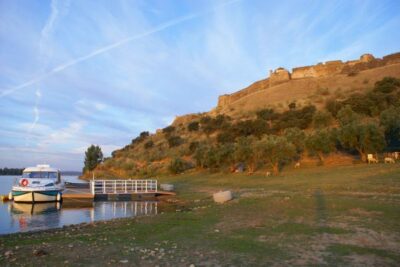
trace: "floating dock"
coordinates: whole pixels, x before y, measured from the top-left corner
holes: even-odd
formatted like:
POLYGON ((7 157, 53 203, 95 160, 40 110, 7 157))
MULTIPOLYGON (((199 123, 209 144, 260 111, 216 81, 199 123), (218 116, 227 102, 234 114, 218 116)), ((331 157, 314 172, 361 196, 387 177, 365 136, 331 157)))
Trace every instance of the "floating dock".
POLYGON ((173 192, 169 191, 159 191, 157 188, 157 180, 92 180, 88 183, 66 183, 66 188, 63 193, 63 200, 93 200, 91 201, 101 200, 105 201, 110 200, 133 200, 150 199, 161 196, 170 196, 177 195, 173 192))

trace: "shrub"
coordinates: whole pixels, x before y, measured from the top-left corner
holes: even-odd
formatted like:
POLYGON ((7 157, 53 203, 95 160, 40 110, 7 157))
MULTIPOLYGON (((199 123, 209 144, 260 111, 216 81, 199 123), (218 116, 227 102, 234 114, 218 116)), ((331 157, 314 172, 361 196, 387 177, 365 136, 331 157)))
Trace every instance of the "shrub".
POLYGON ((327 88, 319 88, 316 90, 316 94, 319 95, 326 96, 330 94, 329 89, 327 88))
POLYGON ((175 127, 173 126, 168 126, 162 129, 162 131, 163 133, 168 135, 169 134, 173 133, 175 131, 175 127))
POLYGON ((147 149, 152 148, 154 146, 154 142, 151 140, 147 141, 144 145, 144 148, 147 149))
POLYGON ((277 118, 278 116, 278 114, 273 111, 275 110, 268 108, 267 109, 263 109, 256 112, 257 117, 258 119, 267 120, 273 120, 277 118))
POLYGON ((322 128, 326 127, 330 125, 333 119, 331 113, 324 111, 317 111, 313 116, 313 124, 314 128, 322 128))
POLYGON ((214 118, 212 118, 209 116, 205 116, 200 119, 200 123, 203 130, 207 135, 212 133, 219 129, 226 129, 230 127, 230 119, 232 119, 228 116, 223 115, 219 115, 214 118))
POLYGON ((374 104, 372 100, 366 95, 360 94, 354 94, 344 101, 343 102, 344 105, 350 105, 353 110, 358 113, 363 114, 370 116, 372 115, 371 108, 373 108, 374 104))
POLYGON ((296 103, 295 102, 291 102, 288 106, 289 109, 292 110, 296 109, 296 103))
POLYGON ((184 143, 184 140, 179 136, 170 136, 168 139, 168 143, 170 148, 179 146, 184 143))
POLYGON ((335 117, 336 117, 338 112, 343 106, 344 105, 340 102, 334 99, 329 99, 326 101, 325 108, 335 117))
POLYGON ((234 132, 232 131, 226 131, 219 133, 217 136, 217 142, 221 144, 229 143, 233 143, 234 142, 236 137, 234 132))
POLYGON ((190 153, 194 153, 199 145, 199 142, 195 141, 193 143, 192 141, 189 145, 189 151, 190 153))
POLYGON ((190 131, 198 131, 199 129, 199 122, 195 121, 190 123, 189 122, 188 129, 190 131))
POLYGON ((149 132, 148 131, 144 131, 142 132, 141 132, 139 136, 133 139, 132 140, 131 145, 134 145, 141 142, 149 136, 149 132))
POLYGON ((237 123, 233 126, 234 135, 236 135, 236 137, 253 135, 259 137, 263 135, 264 134, 269 133, 270 129, 268 124, 265 120, 259 119, 255 119, 257 120, 247 120, 241 121, 237 123))
POLYGON ((302 109, 298 110, 291 110, 283 112, 279 117, 280 118, 276 121, 275 126, 276 130, 281 130, 292 127, 296 127, 301 129, 305 129, 309 126, 312 121, 313 114, 314 114, 316 110, 315 106, 311 105, 309 106, 303 107, 302 109))
POLYGON ((180 158, 176 158, 171 161, 169 166, 168 168, 170 172, 174 174, 178 174, 183 172, 186 170, 191 168, 191 164, 188 162, 183 160, 183 159, 180 158))
POLYGON ((353 77, 357 75, 358 75, 358 71, 353 70, 351 71, 347 74, 349 77, 353 77))
POLYGON ((393 77, 386 77, 381 80, 376 82, 375 84, 374 91, 378 91, 384 93, 390 93, 396 89, 398 87, 400 87, 400 79, 397 79, 393 77))

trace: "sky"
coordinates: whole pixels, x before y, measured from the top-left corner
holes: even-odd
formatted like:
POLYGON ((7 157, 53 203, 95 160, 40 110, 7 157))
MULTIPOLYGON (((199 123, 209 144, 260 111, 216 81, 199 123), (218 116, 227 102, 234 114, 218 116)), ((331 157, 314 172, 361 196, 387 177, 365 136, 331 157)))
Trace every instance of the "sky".
POLYGON ((106 157, 113 151, 126 145, 142 131, 153 132, 170 124, 177 115, 208 111, 216 106, 218 95, 235 92, 258 80, 266 78, 270 70, 279 67, 291 68, 337 59, 346 60, 357 59, 361 54, 371 53, 378 57, 400 51, 400 0, 386 1, 350 0, 336 1, 198 0, 62 0, 33 1, 23 0, 0 0, 0 167, 24 167, 47 163, 64 170, 82 170, 85 149, 92 144, 100 145, 106 157))

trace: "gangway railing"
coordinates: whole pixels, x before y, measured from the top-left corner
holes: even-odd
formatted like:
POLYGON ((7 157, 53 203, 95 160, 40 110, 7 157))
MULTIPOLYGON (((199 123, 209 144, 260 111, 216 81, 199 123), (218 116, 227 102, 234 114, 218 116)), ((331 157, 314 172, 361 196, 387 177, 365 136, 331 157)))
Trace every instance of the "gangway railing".
POLYGON ((148 179, 144 180, 90 180, 90 190, 93 195, 102 194, 124 194, 147 193, 157 193, 157 180, 148 179))

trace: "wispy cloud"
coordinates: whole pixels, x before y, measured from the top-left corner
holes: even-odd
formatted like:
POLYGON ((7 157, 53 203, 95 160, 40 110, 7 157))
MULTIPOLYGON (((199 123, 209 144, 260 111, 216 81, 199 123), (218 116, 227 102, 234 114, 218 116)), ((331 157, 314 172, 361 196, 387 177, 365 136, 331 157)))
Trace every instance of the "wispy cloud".
MULTIPOLYGON (((202 12, 198 13, 194 13, 177 18, 161 24, 149 30, 142 33, 125 38, 108 45, 102 47, 95 50, 88 54, 74 59, 70 61, 63 64, 57 66, 48 72, 44 74, 34 78, 13 88, 7 90, 3 90, 0 94, 0 98, 11 94, 16 91, 35 84, 49 77, 62 71, 79 63, 87 60, 121 46, 125 44, 148 36, 164 30, 190 20, 209 14, 214 11, 226 6, 235 3, 241 0, 231 0, 233 1, 228 1, 209 10, 202 12)), ((54 19, 50 15, 49 26, 52 26, 54 19)), ((54 18, 57 14, 57 9, 52 9, 55 13, 54 18)))
MULTIPOLYGON (((47 67, 48 61, 52 54, 51 48, 47 44, 50 37, 53 32, 59 16, 60 11, 58 7, 59 3, 58 0, 51 0, 50 6, 51 8, 50 14, 44 26, 41 31, 39 43, 39 55, 41 59, 41 68, 40 72, 44 72, 45 68, 47 67)), ((29 141, 31 132, 33 131, 40 119, 40 99, 43 95, 39 87, 35 93, 36 100, 33 109, 34 117, 33 121, 31 125, 28 129, 28 133, 26 141, 27 146, 29 141)), ((69 5, 69 0, 66 0, 64 5, 67 9, 69 5)))
POLYGON ((31 133, 35 128, 40 119, 39 100, 40 102, 41 95, 41 91, 38 89, 37 89, 35 94, 36 98, 36 101, 34 107, 33 106, 34 119, 32 123, 28 129, 28 135, 26 141, 26 145, 28 145, 28 143, 31 133))

